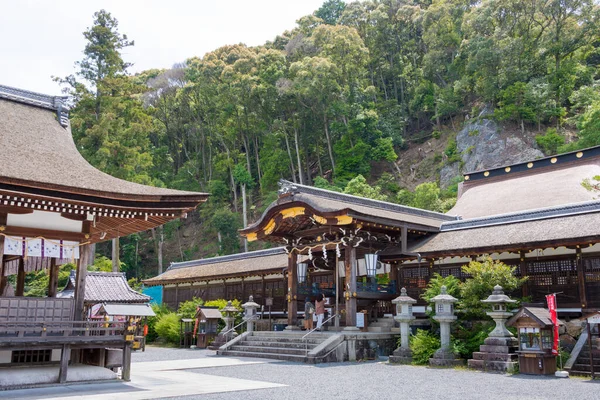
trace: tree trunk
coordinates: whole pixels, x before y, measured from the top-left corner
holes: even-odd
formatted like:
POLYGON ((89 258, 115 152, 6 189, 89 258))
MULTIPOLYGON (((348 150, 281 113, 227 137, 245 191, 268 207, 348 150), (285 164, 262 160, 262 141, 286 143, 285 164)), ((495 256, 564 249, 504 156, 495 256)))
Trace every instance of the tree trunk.
POLYGON ((234 199, 234 209, 236 213, 238 212, 237 195, 237 193, 235 181, 233 176, 233 172, 232 168, 229 168, 230 174, 230 182, 233 193, 234 199))
POLYGON ((158 270, 158 274, 162 274, 163 270, 163 252, 164 236, 164 232, 163 225, 162 225, 157 228, 158 230, 157 254, 158 270))
POLYGON ((261 180, 262 176, 260 164, 259 150, 258 152, 259 145, 257 136, 255 136, 255 154, 257 167, 258 181, 260 187, 261 185, 261 180))
POLYGON ((326 114, 324 114, 324 128, 327 142, 328 150, 331 162, 332 168, 334 171, 335 169, 335 161, 333 155, 331 140, 328 129, 328 123, 326 114))
POLYGON ((119 257, 120 248, 119 247, 119 238, 115 238, 113 239, 112 240, 112 272, 119 272, 120 268, 119 257))
POLYGON ((298 131, 296 126, 294 124, 295 145, 297 159, 298 173, 300 184, 304 184, 302 169, 301 162, 301 158, 299 148, 299 144, 298 131))
POLYGON ((296 175, 293 158, 291 152, 291 150, 288 137, 286 132, 284 132, 284 134, 286 146, 287 151, 290 162, 290 166, 292 174, 292 179, 295 184, 297 182, 296 175))
MULTIPOLYGON (((246 184, 242 184, 241 186, 242 190, 242 194, 243 214, 243 227, 246 228, 247 226, 247 212, 246 191, 246 184)), ((246 237, 244 237, 244 252, 248 252, 248 242, 246 237)))

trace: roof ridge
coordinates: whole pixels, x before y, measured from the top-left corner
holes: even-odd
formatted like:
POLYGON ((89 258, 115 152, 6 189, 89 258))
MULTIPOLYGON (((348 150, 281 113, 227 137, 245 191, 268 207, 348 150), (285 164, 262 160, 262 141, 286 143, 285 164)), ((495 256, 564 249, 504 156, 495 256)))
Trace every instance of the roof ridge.
POLYGON ((445 222, 440 226, 440 232, 444 232, 458 230, 499 225, 536 220, 553 218, 588 213, 600 212, 600 200, 594 200, 583 202, 542 208, 508 213, 485 217, 480 217, 462 220, 445 222))
POLYGON ((232 261, 279 254, 285 254, 285 247, 277 247, 275 248, 263 249, 254 251, 215 257, 200 259, 176 263, 171 263, 167 270, 190 267, 194 267, 202 265, 207 265, 227 261, 232 261))
POLYGON ((0 98, 3 98, 14 101, 57 111, 61 109, 66 112, 69 108, 66 103, 68 96, 54 96, 22 89, 0 84, 0 98))
POLYGON ((305 193, 324 197, 336 200, 347 201, 353 203, 366 206, 390 211, 401 212, 416 215, 436 218, 448 221, 458 220, 461 217, 444 214, 437 212, 408 206, 395 203, 367 198, 334 191, 317 187, 294 183, 283 179, 279 181, 280 188, 279 193, 280 195, 288 193, 305 193))
POLYGON ((465 178, 465 182, 469 182, 487 177, 488 179, 499 176, 513 176, 518 172, 534 172, 543 167, 558 166, 563 166, 574 162, 592 158, 596 158, 600 156, 600 145, 581 149, 531 160, 510 164, 506 164, 490 168, 471 171, 463 174, 465 178), (513 175, 506 175, 510 172, 513 175))

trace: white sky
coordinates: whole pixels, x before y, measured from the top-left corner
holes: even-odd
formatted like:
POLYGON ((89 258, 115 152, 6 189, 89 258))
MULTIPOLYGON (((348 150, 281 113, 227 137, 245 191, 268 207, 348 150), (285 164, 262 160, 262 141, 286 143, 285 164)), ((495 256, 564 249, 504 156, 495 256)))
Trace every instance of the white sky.
POLYGON ((297 19, 318 9, 325 0, 117 0, 0 0, 0 84, 7 85, 52 95, 60 94, 60 87, 51 80, 51 76, 63 77, 75 72, 74 62, 82 59, 85 42, 82 32, 92 25, 93 13, 103 8, 119 21, 119 31, 135 42, 135 46, 124 49, 123 55, 125 60, 134 64, 128 71, 137 72, 152 68, 167 68, 192 56, 200 56, 226 44, 244 43, 251 46, 259 45, 294 27, 297 19))

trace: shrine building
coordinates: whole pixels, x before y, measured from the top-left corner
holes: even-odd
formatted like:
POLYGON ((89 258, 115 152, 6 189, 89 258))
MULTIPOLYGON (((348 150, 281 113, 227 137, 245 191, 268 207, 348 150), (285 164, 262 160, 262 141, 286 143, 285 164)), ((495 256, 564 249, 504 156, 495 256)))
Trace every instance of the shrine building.
MULTIPOLYGON (((87 268, 93 261, 92 244, 147 230, 184 216, 208 198, 206 194, 151 187, 117 179, 94 168, 79 153, 72 138, 65 98, 46 95, 0 85, 0 232, 0 354, 0 375, 6 376, 11 367, 18 365, 33 366, 46 365, 59 367, 59 383, 70 381, 68 370, 74 365, 90 364, 102 367, 97 360, 105 360, 100 355, 107 348, 122 348, 123 379, 129 379, 131 341, 129 332, 134 329, 130 322, 100 322, 88 320, 85 313, 86 287, 87 268), (49 276, 47 298, 24 297, 26 273, 46 270, 49 276), (72 296, 58 297, 58 266, 70 262, 77 263, 76 274, 73 278, 72 296), (10 275, 15 275, 15 286, 8 284, 10 275)), ((37 380, 28 383, 52 383, 37 380)))

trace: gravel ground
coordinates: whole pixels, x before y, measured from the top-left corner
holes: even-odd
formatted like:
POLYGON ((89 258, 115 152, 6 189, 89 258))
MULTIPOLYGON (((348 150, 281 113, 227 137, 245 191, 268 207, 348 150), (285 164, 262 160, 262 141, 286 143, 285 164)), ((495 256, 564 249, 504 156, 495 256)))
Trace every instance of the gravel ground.
POLYGON ((216 355, 215 351, 200 349, 190 349, 170 348, 147 345, 145 353, 140 350, 132 351, 132 363, 139 362, 162 361, 191 359, 216 355))
MULTIPOLYGON (((260 400, 268 399, 287 400, 327 399, 362 400, 372 399, 383 400, 412 399, 443 400, 497 399, 567 399, 571 398, 596 400, 600 398, 600 380, 592 381, 580 378, 559 379, 552 377, 489 374, 471 371, 466 369, 436 369, 413 366, 391 365, 386 362, 362 362, 310 365, 269 360, 263 364, 193 369, 188 371, 200 374, 200 379, 206 379, 206 375, 211 375, 270 382, 288 385, 287 387, 172 398, 184 400, 198 399, 215 400, 227 399, 260 400)), ((174 349, 154 349, 146 354, 158 357, 162 354, 172 357, 191 358, 209 351, 197 351, 174 349)))

